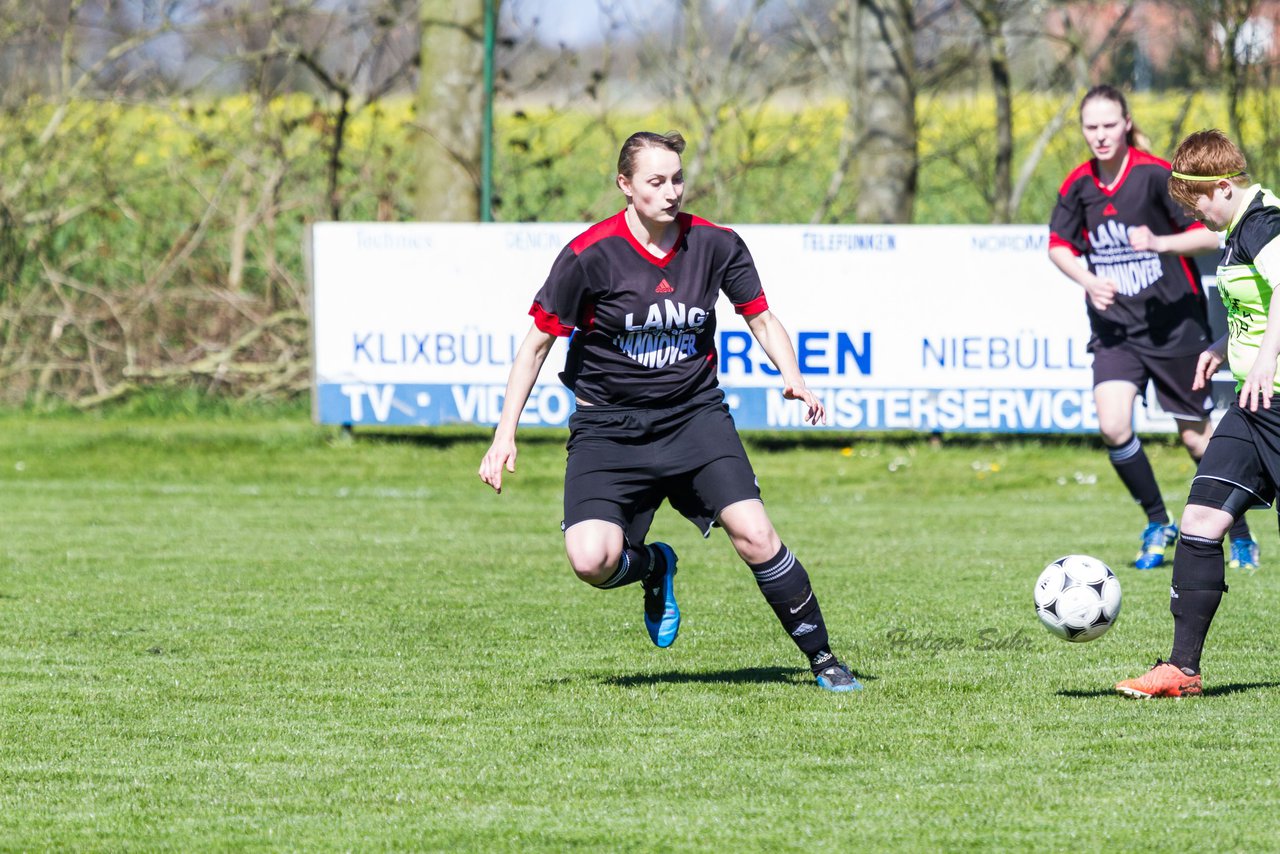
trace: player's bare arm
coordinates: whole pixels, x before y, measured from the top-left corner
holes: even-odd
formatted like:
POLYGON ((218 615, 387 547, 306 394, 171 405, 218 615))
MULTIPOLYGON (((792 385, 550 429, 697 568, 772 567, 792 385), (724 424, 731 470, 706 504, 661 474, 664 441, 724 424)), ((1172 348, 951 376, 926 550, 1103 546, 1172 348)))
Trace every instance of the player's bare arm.
POLYGON ((532 325, 514 358, 505 393, 503 407, 493 440, 480 465, 479 474, 481 480, 492 487, 497 493, 501 494, 503 468, 514 474, 517 451, 515 436, 520 417, 545 360, 555 339, 554 335, 542 331, 536 325, 532 325))
POLYGON ((808 389, 801 373, 790 337, 781 323, 771 311, 767 310, 745 317, 751 332, 782 376, 784 387, 784 398, 800 400, 807 405, 806 422, 813 425, 826 423, 825 407, 820 399, 808 389))
POLYGON ((1206 228, 1192 228, 1186 231, 1168 235, 1155 235, 1147 225, 1139 225, 1129 230, 1129 240, 1134 249, 1187 256, 1207 253, 1220 249, 1220 238, 1218 234, 1206 228))

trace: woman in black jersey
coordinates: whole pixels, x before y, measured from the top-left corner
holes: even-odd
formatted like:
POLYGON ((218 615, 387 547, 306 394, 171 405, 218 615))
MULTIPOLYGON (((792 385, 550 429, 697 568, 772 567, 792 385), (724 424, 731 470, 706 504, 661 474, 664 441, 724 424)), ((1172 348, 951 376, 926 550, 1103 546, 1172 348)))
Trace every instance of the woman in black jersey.
POLYGON ((723 527, 786 631, 807 658, 820 688, 844 693, 862 685, 830 649, 826 627, 804 567, 779 538, 763 506, 756 480, 716 379, 715 303, 723 291, 781 374, 785 396, 807 405, 807 423, 825 422, 824 404, 805 386, 788 333, 770 310, 751 255, 736 233, 680 211, 684 187, 681 135, 640 132, 628 137, 620 152, 616 182, 628 201, 624 210, 584 231, 561 251, 530 310, 534 323, 514 358, 496 435, 479 468, 480 479, 501 493, 503 469, 515 472, 516 425, 556 336, 571 336, 562 382, 574 392, 578 406, 570 421, 562 524, 569 561, 578 578, 600 589, 644 582, 644 623, 655 646, 669 647, 676 637, 681 620, 672 585, 678 561, 669 544, 645 542, 655 511, 664 499, 708 536, 713 525, 723 527))
MULTIPOLYGON (((1177 540, 1178 528, 1168 514, 1150 464, 1133 429, 1134 400, 1153 382, 1160 405, 1177 421, 1180 438, 1194 460, 1201 459, 1212 433, 1212 398, 1207 389, 1194 389, 1198 356, 1210 342, 1205 298, 1195 268, 1184 256, 1218 250, 1218 237, 1192 218, 1168 193, 1169 164, 1143 150, 1146 145, 1131 117, 1122 93, 1104 84, 1088 90, 1080 105, 1081 130, 1094 156, 1071 172, 1062 185, 1050 225, 1050 259, 1065 275, 1084 288, 1091 333, 1088 349, 1093 355, 1093 387, 1100 432, 1115 471, 1148 516, 1135 566, 1149 570, 1164 564, 1167 551, 1177 540)), ((1231 567, 1253 569, 1258 565, 1258 548, 1242 515, 1232 529, 1231 567)))

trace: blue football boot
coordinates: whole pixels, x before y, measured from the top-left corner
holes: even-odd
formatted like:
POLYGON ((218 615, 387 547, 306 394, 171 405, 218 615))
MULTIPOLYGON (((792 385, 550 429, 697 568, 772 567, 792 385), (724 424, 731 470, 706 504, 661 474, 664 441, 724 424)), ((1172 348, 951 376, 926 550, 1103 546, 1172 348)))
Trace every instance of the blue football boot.
POLYGON ((1166 524, 1157 522, 1150 522, 1144 530, 1141 538, 1142 547, 1135 560, 1135 566, 1142 571, 1157 568, 1164 563, 1167 549, 1176 543, 1179 533, 1177 526, 1172 521, 1166 524))
POLYGON ((850 692, 862 690, 863 686, 854 676, 847 666, 838 662, 816 673, 816 680, 819 687, 825 690, 835 692, 850 692))
POLYGON ((673 644, 679 631, 681 617, 674 593, 673 579, 677 571, 677 557, 673 549, 665 543, 651 543, 649 547, 654 561, 661 565, 654 568, 644 582, 644 624, 652 641, 658 648, 667 648, 673 644))
POLYGON ((1258 543, 1250 538, 1238 538, 1231 541, 1230 556, 1228 566, 1234 569, 1255 570, 1259 568, 1260 554, 1258 543))

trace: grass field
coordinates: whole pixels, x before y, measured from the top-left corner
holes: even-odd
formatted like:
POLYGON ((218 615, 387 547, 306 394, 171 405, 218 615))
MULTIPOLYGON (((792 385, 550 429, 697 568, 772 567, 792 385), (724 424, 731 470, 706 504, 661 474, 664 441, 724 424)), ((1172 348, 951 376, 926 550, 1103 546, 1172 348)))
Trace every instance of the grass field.
MULTIPOLYGON (((708 542, 665 508, 655 527, 682 555, 677 587, 686 621, 674 648, 655 651, 642 630, 639 588, 597 592, 571 577, 558 533, 563 448, 559 434, 528 436, 503 496, 489 494, 474 475, 486 442, 479 433, 450 433, 429 441, 358 434, 354 441, 296 419, 63 419, 3 415, 0 427, 0 850, 762 850, 1152 850, 1187 845, 1223 850, 1275 850, 1280 744, 1280 653, 1275 642, 1280 546, 1270 512, 1251 514, 1263 548, 1263 570, 1233 576, 1204 660, 1207 696, 1182 702, 1126 701, 1110 689, 1169 651, 1168 570, 1140 573, 1127 566, 1143 521, 1092 442, 1012 441, 749 443, 778 530, 809 568, 838 651, 860 672, 867 689, 849 697, 820 692, 721 534, 708 542), (1074 550, 1097 555, 1117 569, 1125 592, 1122 618, 1104 639, 1078 646, 1055 640, 1034 619, 1031 586, 1045 562, 1074 550)), ((1180 512, 1191 468, 1180 449, 1152 440, 1148 445, 1172 508, 1180 512)))

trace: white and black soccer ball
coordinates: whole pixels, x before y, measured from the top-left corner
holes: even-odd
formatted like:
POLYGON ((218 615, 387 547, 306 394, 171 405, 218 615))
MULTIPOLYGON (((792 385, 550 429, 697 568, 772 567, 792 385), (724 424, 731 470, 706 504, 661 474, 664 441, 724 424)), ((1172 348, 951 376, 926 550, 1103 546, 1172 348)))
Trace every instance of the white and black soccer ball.
POLYGON ((1049 564, 1039 576, 1034 589, 1034 597, 1037 615, 1049 632, 1070 642, 1084 642, 1098 638, 1106 632, 1120 615, 1121 589, 1118 579, 1107 565, 1096 558, 1084 555, 1067 555, 1049 564))

